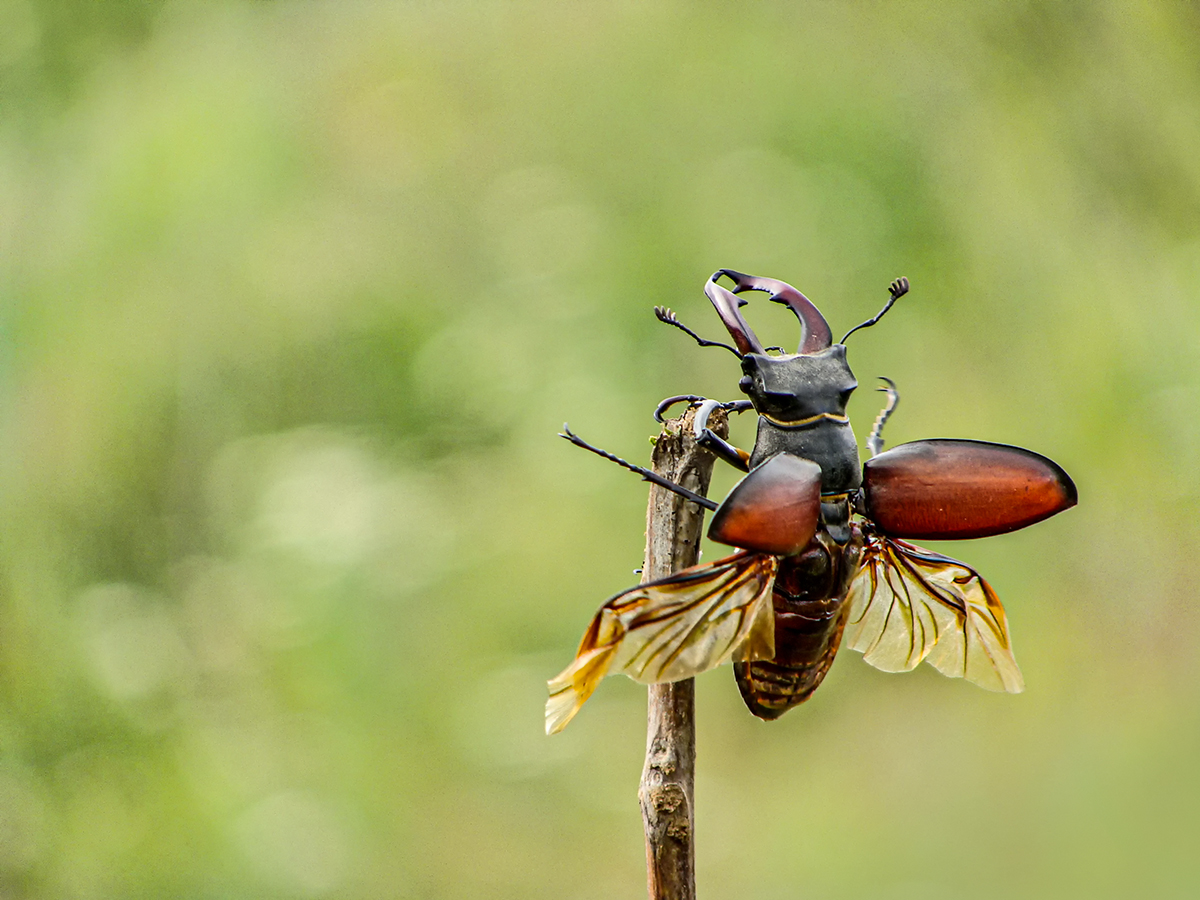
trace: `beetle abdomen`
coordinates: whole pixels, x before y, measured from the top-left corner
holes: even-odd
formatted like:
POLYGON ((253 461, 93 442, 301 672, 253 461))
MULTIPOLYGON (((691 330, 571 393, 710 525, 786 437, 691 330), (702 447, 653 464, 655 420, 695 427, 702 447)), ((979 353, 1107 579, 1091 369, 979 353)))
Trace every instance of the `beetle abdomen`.
POLYGON ((789 709, 805 701, 818 687, 828 671, 837 652, 845 624, 845 589, 847 572, 857 568, 859 546, 857 539, 847 548, 838 548, 831 554, 820 535, 800 556, 781 560, 773 595, 776 653, 773 660, 735 663, 734 672, 743 700, 754 715, 768 720, 777 718, 789 709))
POLYGON ((807 700, 820 684, 831 666, 838 649, 845 623, 843 598, 830 598, 808 604, 805 612, 785 608, 789 603, 776 592, 773 597, 775 605, 776 657, 770 661, 739 662, 735 664, 735 677, 744 701, 751 712, 757 717, 768 720, 776 719, 793 707, 807 700))
POLYGON ((868 460, 863 467, 863 492, 866 514, 882 533, 899 538, 938 539, 975 538, 1004 533, 1030 525, 1077 504, 1076 486, 1060 466, 1043 456, 1021 448, 979 441, 941 439, 917 441, 898 446, 868 460))

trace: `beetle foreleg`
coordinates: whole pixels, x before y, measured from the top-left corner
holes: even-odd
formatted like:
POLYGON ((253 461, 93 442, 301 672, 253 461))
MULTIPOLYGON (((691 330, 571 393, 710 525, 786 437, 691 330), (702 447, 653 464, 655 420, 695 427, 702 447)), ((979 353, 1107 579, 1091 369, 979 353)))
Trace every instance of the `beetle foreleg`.
POLYGON ((653 414, 655 421, 659 422, 660 424, 664 422, 664 415, 667 409, 679 402, 688 401, 689 405, 702 403, 706 398, 695 395, 677 395, 666 398, 659 403, 653 414))
POLYGON ((743 412, 753 408, 752 402, 748 400, 721 402, 693 395, 676 395, 665 399, 659 403, 654 412, 654 419, 662 424, 664 412, 676 403, 688 401, 689 405, 699 408, 694 420, 694 434, 696 442, 724 461, 743 471, 748 471, 750 454, 720 437, 707 427, 708 419, 714 409, 719 408, 728 412, 743 412))
MULTIPOLYGON (((717 402, 697 395, 677 395, 663 399, 657 406, 653 414, 656 421, 661 424, 665 421, 664 416, 665 412, 673 405, 680 402, 689 401, 689 405, 698 407, 706 402, 717 402)), ((717 403, 719 407, 727 412, 743 413, 754 408, 751 400, 737 400, 717 403)))
POLYGON ((716 502, 689 490, 643 467, 633 464, 587 442, 570 431, 568 425, 564 422, 564 429, 560 436, 582 448, 588 450, 641 476, 643 480, 656 484, 673 492, 708 510, 714 510, 719 506, 716 502))
POLYGON ((701 402, 694 418, 694 435, 696 442, 724 461, 743 471, 749 471, 749 453, 733 445, 713 432, 707 425, 711 413, 718 408, 727 409, 750 401, 735 401, 729 404, 724 404, 718 401, 705 399, 701 402))
POLYGON ((882 436, 882 429, 898 404, 899 396, 894 382, 887 378, 880 376, 881 380, 886 383, 886 387, 881 387, 876 390, 888 393, 888 399, 884 407, 878 415, 874 423, 870 434, 866 442, 867 449, 871 457, 878 455, 883 450, 884 442, 882 436))

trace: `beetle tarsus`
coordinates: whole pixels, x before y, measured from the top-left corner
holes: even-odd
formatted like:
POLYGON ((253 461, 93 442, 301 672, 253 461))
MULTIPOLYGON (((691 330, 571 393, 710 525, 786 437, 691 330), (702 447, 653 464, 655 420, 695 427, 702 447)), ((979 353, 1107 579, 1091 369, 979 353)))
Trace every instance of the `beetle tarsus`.
POLYGON ((868 451, 872 457, 877 456, 882 451, 884 444, 882 436, 882 429, 899 403, 899 395, 894 382, 888 378, 881 376, 880 380, 885 382, 885 386, 876 390, 887 393, 888 399, 883 409, 878 414, 866 443, 868 451))
POLYGON ((575 445, 592 452, 641 476, 642 480, 656 484, 679 495, 708 510, 716 510, 718 503, 687 489, 645 468, 631 463, 589 443, 572 432, 565 422, 563 430, 559 435, 575 445))

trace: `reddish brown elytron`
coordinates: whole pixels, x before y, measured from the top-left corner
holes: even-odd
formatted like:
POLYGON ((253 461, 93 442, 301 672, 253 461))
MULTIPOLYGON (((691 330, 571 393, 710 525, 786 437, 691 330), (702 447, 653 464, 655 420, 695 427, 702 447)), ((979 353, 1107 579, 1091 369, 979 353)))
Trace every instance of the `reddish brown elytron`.
POLYGON ((864 503, 867 516, 883 532, 891 536, 934 540, 976 538, 1009 532, 1040 521, 1078 502, 1075 487, 1063 469, 1049 459, 1022 448, 965 440, 926 440, 897 446, 864 463, 864 503))
POLYGON ((709 531, 710 538, 726 544, 773 555, 789 557, 804 550, 814 538, 818 528, 821 509, 820 483, 822 470, 814 463, 789 455, 778 455, 756 469, 756 477, 743 479, 734 489, 714 515, 709 531))
POLYGON ((824 317, 802 293, 782 282, 720 269, 704 286, 735 346, 702 339, 664 308, 655 309, 659 320, 685 331, 703 346, 722 346, 739 357, 743 374, 738 384, 749 399, 724 403, 687 395, 663 401, 655 415, 682 399, 696 404, 695 438, 719 458, 748 473, 720 505, 590 445, 567 430, 563 436, 715 512, 708 537, 740 549, 735 554, 620 593, 600 607, 571 665, 550 682, 547 733, 563 729, 605 675, 620 672, 648 684, 680 680, 731 660, 743 699, 754 715, 770 720, 809 698, 827 673, 843 640, 873 666, 888 672, 908 671, 924 661, 950 677, 961 677, 992 690, 1019 692, 1024 685, 1012 652, 1004 610, 991 586, 967 565, 905 542, 903 538, 956 539, 1000 534, 1032 524, 1076 504, 1076 488, 1063 469, 1043 456, 1016 447, 965 440, 919 440, 882 453, 881 429, 899 399, 889 381, 889 401, 866 442, 872 457, 862 467, 845 406, 857 383, 846 361, 846 336, 876 323, 909 288, 906 278, 893 282, 884 310, 835 343, 824 317), (796 354, 776 354, 765 348, 740 313, 740 292, 762 290, 795 313, 802 330, 796 354), (759 414, 754 450, 742 451, 707 429, 708 416, 714 408, 759 414), (724 276, 734 282, 732 292, 716 283, 724 276))

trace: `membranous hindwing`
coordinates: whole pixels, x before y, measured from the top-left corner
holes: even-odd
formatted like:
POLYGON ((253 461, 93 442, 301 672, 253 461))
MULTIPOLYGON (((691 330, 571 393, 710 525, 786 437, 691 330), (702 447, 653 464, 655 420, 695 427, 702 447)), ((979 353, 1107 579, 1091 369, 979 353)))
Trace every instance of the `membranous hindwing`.
POLYGON ((554 734, 566 727, 606 674, 624 674, 642 683, 667 683, 691 677, 732 660, 771 659, 775 652, 770 596, 779 560, 770 554, 740 552, 721 560, 685 569, 670 576, 629 589, 608 600, 595 615, 577 651, 575 660, 549 683, 550 697, 546 706, 546 733, 554 734))
POLYGON ((848 647, 863 653, 866 662, 885 672, 908 672, 924 661, 948 677, 961 677, 987 689, 1015 693, 1022 691, 1025 684, 1013 655, 1004 608, 990 585, 974 570, 963 563, 899 540, 872 534, 864 545, 861 568, 849 587, 849 609, 844 640, 848 647))

